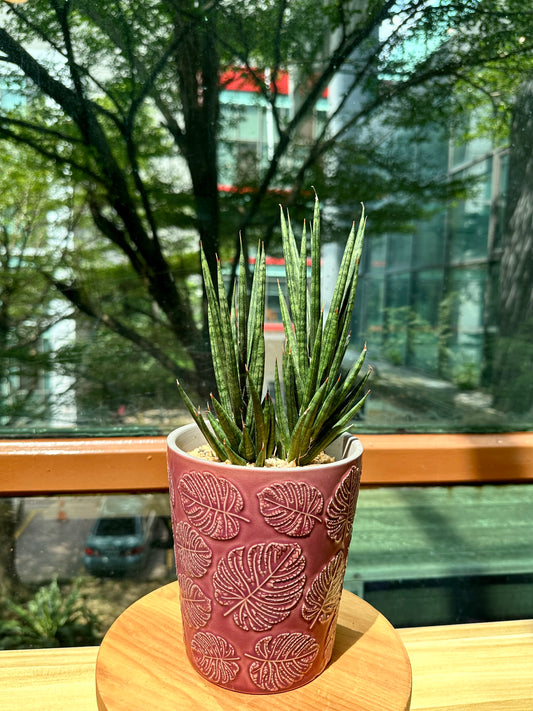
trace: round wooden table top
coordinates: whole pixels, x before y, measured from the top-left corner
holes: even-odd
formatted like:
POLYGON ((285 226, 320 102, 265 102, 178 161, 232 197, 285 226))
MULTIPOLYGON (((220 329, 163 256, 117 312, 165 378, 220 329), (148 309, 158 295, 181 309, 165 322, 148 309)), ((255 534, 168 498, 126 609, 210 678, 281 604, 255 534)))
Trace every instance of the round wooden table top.
POLYGON ((99 650, 96 667, 96 688, 99 711, 146 711, 152 709, 159 711, 196 711, 200 710, 233 711, 237 707, 249 710, 282 711, 309 711, 313 709, 341 711, 407 711, 410 707, 412 674, 408 655, 399 636, 386 618, 366 602, 344 590, 339 613, 335 644, 331 661, 320 676, 303 687, 278 694, 251 695, 225 690, 206 681, 195 671, 188 659, 183 645, 178 582, 160 588, 140 599, 123 612, 108 631, 99 650))

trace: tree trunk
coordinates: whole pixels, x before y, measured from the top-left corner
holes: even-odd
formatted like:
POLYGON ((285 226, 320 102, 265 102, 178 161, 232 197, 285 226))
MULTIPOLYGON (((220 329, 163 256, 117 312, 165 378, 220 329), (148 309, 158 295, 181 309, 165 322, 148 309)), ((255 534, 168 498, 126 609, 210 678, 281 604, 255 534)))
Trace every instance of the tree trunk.
POLYGON ((494 386, 495 406, 502 410, 519 413, 528 411, 533 403, 533 380, 531 376, 531 363, 533 359, 533 154, 532 150, 533 132, 533 76, 524 81, 516 100, 511 131, 506 216, 499 282, 498 325, 499 329, 495 357, 494 386))
POLYGON ((219 73, 220 61, 215 44, 216 13, 211 12, 202 24, 196 18, 190 19, 187 13, 178 12, 175 18, 175 32, 183 38, 175 54, 175 58, 183 110, 184 130, 181 144, 191 177, 196 209, 198 229, 212 276, 216 275, 216 258, 219 248, 219 214, 217 152, 219 121, 219 73))
POLYGON ((11 597, 15 597, 17 591, 21 585, 16 569, 15 561, 16 531, 20 520, 21 512, 21 506, 16 507, 14 501, 10 499, 2 499, 0 502, 0 598, 11 597))

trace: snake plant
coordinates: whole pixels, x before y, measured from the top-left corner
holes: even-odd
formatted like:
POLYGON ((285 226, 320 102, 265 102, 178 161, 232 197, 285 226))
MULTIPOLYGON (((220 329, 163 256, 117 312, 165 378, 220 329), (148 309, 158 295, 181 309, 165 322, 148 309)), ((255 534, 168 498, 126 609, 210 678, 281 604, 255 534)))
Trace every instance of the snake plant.
POLYGON ((264 466, 266 460, 274 456, 302 466, 308 464, 326 447, 346 430, 369 394, 363 390, 371 370, 361 377, 360 373, 366 354, 366 345, 346 375, 341 368, 348 344, 366 221, 363 210, 358 226, 353 224, 346 244, 331 302, 325 316, 321 300, 320 249, 320 207, 316 198, 312 223, 308 231, 304 222, 300 245, 296 240, 289 218, 281 208, 281 231, 287 283, 288 302, 278 282, 279 300, 286 340, 282 363, 276 363, 274 393, 262 394, 265 366, 264 328, 266 268, 264 247, 259 245, 250 291, 248 286, 242 249, 230 306, 225 290, 220 263, 217 259, 217 284, 213 283, 204 253, 200 254, 207 299, 210 342, 218 395, 211 395, 211 403, 204 415, 196 408, 178 381, 178 388, 189 411, 217 457, 238 465, 264 466), (311 269, 308 279, 308 241, 310 245, 311 269))

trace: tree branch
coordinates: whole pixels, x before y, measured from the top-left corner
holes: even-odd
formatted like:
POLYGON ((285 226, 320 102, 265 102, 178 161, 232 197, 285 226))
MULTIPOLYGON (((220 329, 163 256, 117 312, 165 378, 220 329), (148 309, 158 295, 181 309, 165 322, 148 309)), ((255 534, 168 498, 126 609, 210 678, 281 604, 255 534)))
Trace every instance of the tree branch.
POLYGON ((81 289, 74 283, 69 283, 59 280, 49 273, 45 275, 57 290, 81 312, 102 323, 112 331, 138 346, 148 353, 167 370, 171 373, 177 372, 177 364, 151 340, 132 328, 116 317, 99 309, 86 297, 81 289))

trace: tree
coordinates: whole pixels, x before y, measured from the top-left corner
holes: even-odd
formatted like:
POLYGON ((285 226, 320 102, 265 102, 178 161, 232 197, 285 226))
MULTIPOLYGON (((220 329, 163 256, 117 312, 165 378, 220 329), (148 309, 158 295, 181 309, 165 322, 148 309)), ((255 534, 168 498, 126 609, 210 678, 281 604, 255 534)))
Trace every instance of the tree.
POLYGON ((71 315, 72 306, 60 298, 52 284, 43 275, 42 270, 58 263, 63 247, 66 215, 64 194, 60 203, 49 190, 50 171, 38 161, 33 152, 24 147, 15 150, 9 144, 4 146, 0 179, 0 383, 2 397, 0 404, 0 421, 4 428, 31 424, 35 427, 48 422, 51 411, 64 393, 46 393, 42 386, 43 380, 56 370, 53 351, 46 347, 46 338, 71 315))
POLYGON ((22 586, 17 573, 15 562, 16 531, 21 522, 22 510, 22 504, 13 499, 3 498, 0 501, 0 570, 2 574, 0 576, 0 601, 5 608, 5 600, 18 592, 22 586))
POLYGON ((495 364, 492 376, 492 387, 495 405, 502 410, 519 413, 528 412, 533 402, 533 384, 530 367, 533 354, 533 158, 531 150, 533 135, 533 79, 530 75, 521 85, 513 108, 513 117, 510 140, 509 167, 502 254, 498 284, 498 332, 493 343, 495 364))
POLYGON ((387 146, 400 128, 409 131, 417 124, 420 142, 440 127, 448 127, 457 107, 451 97, 463 86, 472 102, 488 99, 475 77, 486 68, 504 85, 511 65, 530 60, 533 39, 531 10, 525 0, 480 0, 474 3, 425 0, 333 0, 325 2, 270 0, 257 6, 245 0, 157 1, 138 3, 131 0, 58 0, 9 6, 4 0, 5 24, 0 30, 0 61, 24 81, 28 109, 24 111, 1 111, 0 140, 30 147, 53 164, 58 174, 82 190, 92 226, 76 233, 76 251, 66 256, 67 276, 47 271, 51 283, 80 311, 103 324, 155 357, 171 374, 176 370, 177 355, 187 353, 198 389, 210 386, 211 370, 206 348, 205 321, 191 299, 190 271, 180 272, 183 254, 192 248, 182 238, 187 233, 202 241, 212 271, 223 244, 232 258, 238 250, 239 233, 245 250, 262 223, 266 232, 281 189, 285 205, 305 200, 307 187, 315 184, 323 201, 334 204, 347 199, 339 185, 350 185, 350 201, 375 202, 371 220, 405 222, 433 198, 450 196, 447 182, 419 175, 408 161, 390 161, 387 146), (249 189, 224 196, 219 193, 217 155, 224 117, 220 102, 221 76, 229 68, 239 67, 250 77, 272 118, 276 139, 270 157, 249 189), (97 298, 84 278, 90 273, 95 244, 104 245, 110 260, 126 263, 138 297, 118 303, 100 283, 97 298), (344 76, 344 86, 319 127, 311 134, 307 130, 315 105, 332 81, 344 76), (283 70, 290 70, 294 94, 293 112, 286 112, 279 101, 279 80, 283 70), (174 175, 167 174, 168 158, 173 160, 174 175), (225 233, 225 224, 232 224, 231 236, 225 233))

